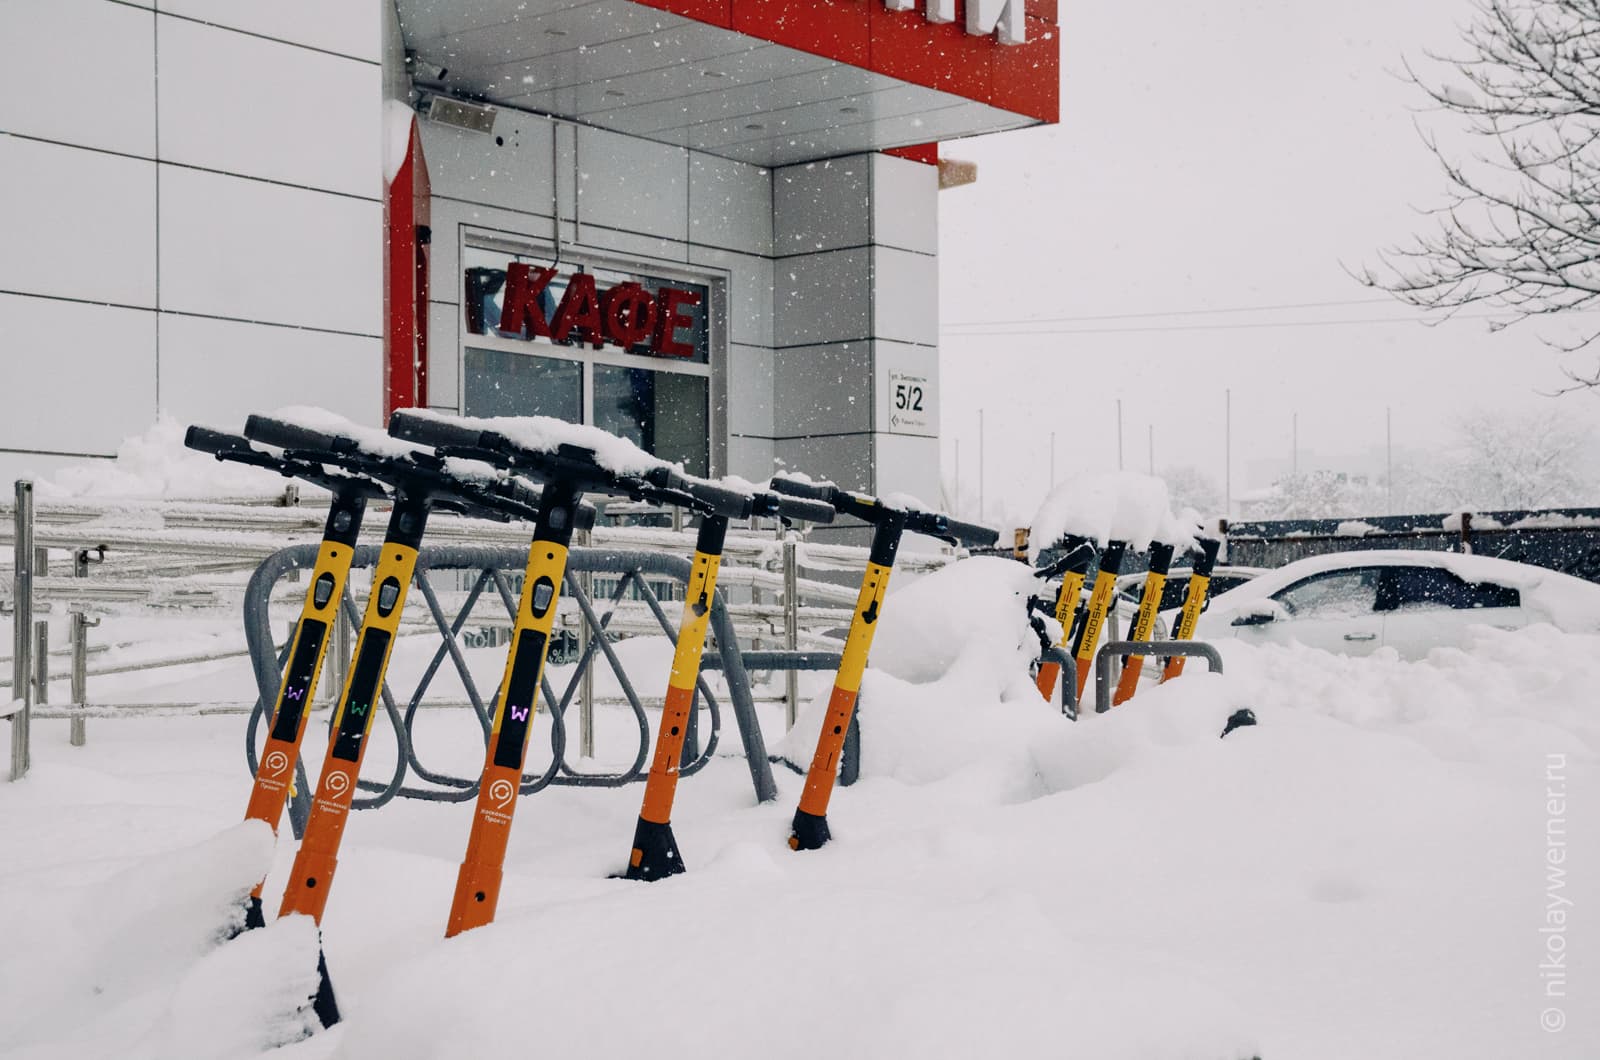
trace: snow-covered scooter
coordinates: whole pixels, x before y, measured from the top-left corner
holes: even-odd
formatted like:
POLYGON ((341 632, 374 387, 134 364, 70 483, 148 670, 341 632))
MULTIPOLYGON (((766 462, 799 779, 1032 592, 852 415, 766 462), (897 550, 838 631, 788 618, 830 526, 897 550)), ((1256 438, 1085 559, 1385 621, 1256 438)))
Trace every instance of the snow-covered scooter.
POLYGON ((859 689, 888 582, 903 533, 907 531, 933 536, 959 546, 990 546, 998 539, 998 533, 990 528, 958 521, 939 513, 890 505, 877 498, 844 490, 831 483, 811 483, 778 476, 770 484, 779 493, 825 502, 842 514, 858 518, 874 527, 869 557, 818 742, 792 826, 789 845, 794 851, 818 849, 830 839, 826 815, 841 753, 859 689))

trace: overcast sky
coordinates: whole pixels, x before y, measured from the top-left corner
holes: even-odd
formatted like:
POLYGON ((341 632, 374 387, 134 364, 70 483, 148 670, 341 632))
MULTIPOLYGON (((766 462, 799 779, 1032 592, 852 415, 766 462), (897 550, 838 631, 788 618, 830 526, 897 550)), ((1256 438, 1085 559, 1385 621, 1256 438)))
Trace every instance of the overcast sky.
POLYGON ((1224 391, 1232 390, 1233 493, 1267 485, 1290 463, 1292 414, 1297 411, 1300 468, 1383 469, 1386 407, 1392 408, 1395 457, 1444 442, 1456 409, 1495 405, 1590 419, 1600 413, 1593 397, 1544 398, 1563 383, 1559 363, 1531 322, 1493 335, 1482 318, 1424 327, 1415 312, 1359 285, 1346 273, 1425 224, 1416 209, 1440 202, 1444 181, 1414 128, 1425 100, 1398 77, 1402 58, 1431 49, 1458 50, 1457 26, 1471 15, 1467 0, 1346 0, 1342 3, 1158 0, 1135 4, 1075 0, 1063 4, 1062 124, 943 145, 943 156, 977 161, 979 181, 941 194, 941 408, 947 480, 960 442, 961 490, 970 511, 978 482, 978 410, 984 408, 986 508, 996 522, 1029 517, 1049 483, 1049 432, 1056 431, 1056 478, 1079 466, 1116 466, 1116 398, 1123 400, 1124 464, 1147 470, 1152 423, 1156 469, 1187 463, 1225 480, 1224 391), (1017 320, 1047 323, 963 328, 956 324, 1017 320), (1292 305, 1267 312, 1216 311, 1292 305))

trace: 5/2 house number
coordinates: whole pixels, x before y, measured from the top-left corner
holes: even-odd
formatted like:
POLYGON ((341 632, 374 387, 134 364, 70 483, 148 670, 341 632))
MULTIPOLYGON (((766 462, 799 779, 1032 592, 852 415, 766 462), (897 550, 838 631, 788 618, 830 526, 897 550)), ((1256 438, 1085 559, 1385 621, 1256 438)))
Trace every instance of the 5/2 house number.
POLYGON ((921 386, 904 383, 896 383, 894 389, 894 407, 899 410, 918 411, 923 411, 924 390, 921 386))

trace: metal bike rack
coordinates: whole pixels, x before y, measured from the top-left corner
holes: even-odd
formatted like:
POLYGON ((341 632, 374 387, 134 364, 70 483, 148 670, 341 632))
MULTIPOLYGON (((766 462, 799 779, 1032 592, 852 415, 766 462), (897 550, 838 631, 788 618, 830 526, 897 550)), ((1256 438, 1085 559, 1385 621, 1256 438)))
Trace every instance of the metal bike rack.
MULTIPOLYGON (((541 775, 523 777, 523 794, 551 785, 620 786, 643 778, 650 748, 647 715, 604 630, 630 586, 646 604, 664 635, 675 640, 677 632, 646 577, 687 583, 692 566, 687 558, 652 551, 574 548, 569 555, 564 597, 573 600, 590 635, 563 693, 557 696, 547 680, 542 678, 541 697, 550 708, 552 761, 541 775), (632 765, 618 773, 583 773, 568 765, 566 711, 597 654, 606 656, 639 726, 639 746, 632 765), (598 574, 619 579, 603 615, 581 587, 582 576, 598 574)), ((526 549, 449 545, 421 550, 414 579, 442 640, 416 688, 401 707, 386 683, 382 697, 397 749, 395 771, 386 783, 359 781, 359 788, 372 794, 355 802, 356 809, 376 808, 398 796, 449 802, 475 799, 479 780, 428 769, 419 759, 411 734, 415 716, 440 665, 449 658, 467 693, 472 708, 487 739, 495 696, 482 697, 470 674, 458 635, 486 590, 491 589, 511 616, 517 606, 505 572, 521 572, 526 562, 526 549), (478 573, 460 610, 452 618, 443 609, 428 574, 440 570, 474 570, 478 573), (427 785, 406 784, 408 773, 427 785)), ((776 789, 749 682, 747 665, 773 670, 830 668, 837 665, 837 654, 814 652, 741 652, 723 594, 716 593, 709 619, 716 646, 708 646, 703 669, 723 672, 758 802, 775 798, 776 789)), ((274 649, 267 606, 275 583, 292 572, 314 567, 318 545, 306 544, 283 549, 267 558, 251 577, 244 599, 245 633, 259 694, 246 730, 246 762, 254 773, 257 731, 277 696, 284 658, 274 649)), ((702 747, 696 737, 687 741, 681 776, 700 770, 716 750, 721 724, 720 706, 703 677, 698 689, 710 713, 711 731, 702 747)), ((301 765, 290 809, 291 824, 298 837, 308 811, 311 789, 301 765)), ((378 546, 357 546, 352 567, 369 569, 377 562, 378 546)), ((341 611, 350 628, 358 626, 358 611, 347 593, 341 611)), ((328 681, 336 681, 342 664, 330 655, 328 681)))
POLYGON ((1115 656, 1128 655, 1199 657, 1207 661, 1210 672, 1219 673, 1223 671, 1221 656, 1215 647, 1206 642, 1190 640, 1178 641, 1171 640, 1135 641, 1114 640, 1106 643, 1099 648, 1095 658, 1096 713, 1105 713, 1111 707, 1111 666, 1115 656))
POLYGON ((1041 651, 1040 662, 1053 662, 1061 668, 1061 677, 1057 682, 1060 687, 1061 703, 1061 713, 1074 721, 1078 713, 1078 703, 1076 697, 1076 659, 1065 649, 1058 646, 1052 646, 1041 651))

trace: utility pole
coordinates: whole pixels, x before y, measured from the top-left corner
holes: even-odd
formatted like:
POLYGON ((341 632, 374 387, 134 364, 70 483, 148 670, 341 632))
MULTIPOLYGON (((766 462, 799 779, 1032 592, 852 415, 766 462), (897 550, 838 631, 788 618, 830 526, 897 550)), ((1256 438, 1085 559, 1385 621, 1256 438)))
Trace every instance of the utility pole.
POLYGON ((1386 405, 1386 514, 1394 515, 1393 494, 1392 432, 1392 407, 1386 405))
POLYGON ((985 496, 984 492, 985 482, 984 449, 984 410, 980 408, 978 412, 978 432, 979 466, 978 470, 979 508, 978 522, 983 523, 985 515, 985 496))
POLYGON ((1225 393, 1225 497, 1224 518, 1232 519, 1231 452, 1231 388, 1226 388, 1225 393))
POLYGON ((1122 401, 1119 397, 1116 402, 1117 416, 1118 469, 1120 471, 1124 469, 1122 401))

